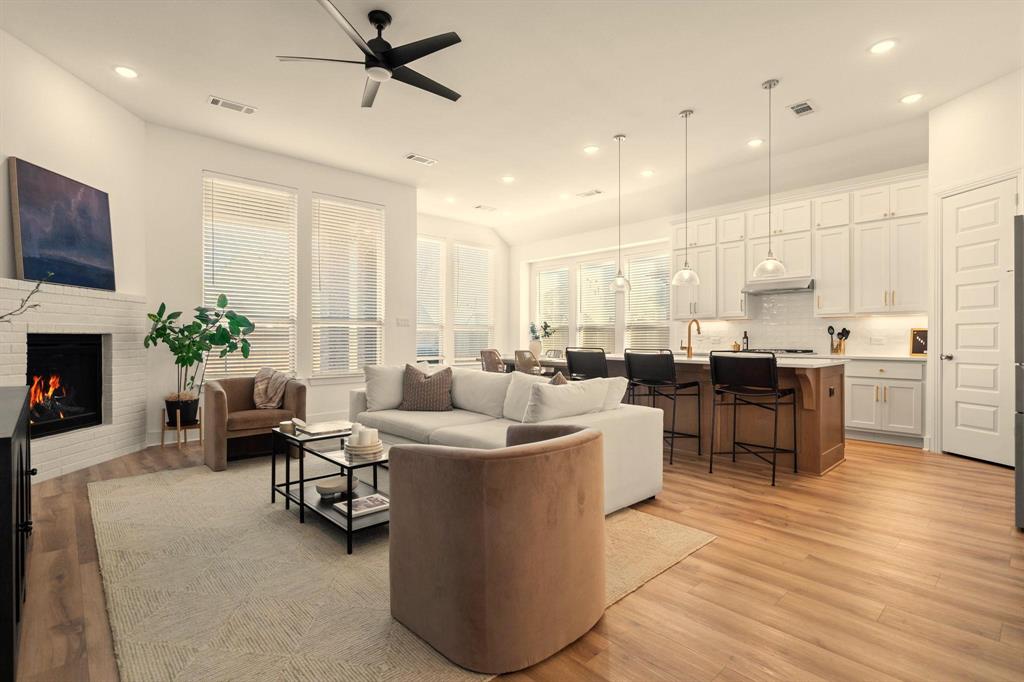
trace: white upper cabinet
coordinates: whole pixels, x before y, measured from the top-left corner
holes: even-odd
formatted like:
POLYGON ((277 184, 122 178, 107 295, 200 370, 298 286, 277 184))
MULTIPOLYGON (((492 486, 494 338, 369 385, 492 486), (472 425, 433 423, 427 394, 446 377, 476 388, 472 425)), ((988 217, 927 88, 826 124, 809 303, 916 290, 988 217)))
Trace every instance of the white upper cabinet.
POLYGON ((889 200, 890 194, 889 185, 853 191, 853 206, 854 222, 860 223, 884 219, 889 216, 889 200))
POLYGON ((809 200, 781 204, 775 208, 772 224, 773 234, 785 234, 806 231, 811 229, 811 204, 809 200))
POLYGON ((746 296, 742 291, 745 285, 747 276, 746 255, 746 243, 741 241, 718 245, 718 317, 722 319, 739 318, 746 318, 746 296))
MULTIPOLYGON (((786 277, 810 276, 812 272, 811 251, 811 235, 808 231, 800 233, 774 235, 771 240, 771 246, 775 257, 786 266, 786 277)), ((769 239, 765 237, 748 241, 747 260, 749 271, 745 273, 747 281, 751 281, 753 268, 767 256, 769 239)))
POLYGON ((688 231, 685 225, 680 226, 676 228, 676 237, 675 242, 676 248, 713 245, 716 241, 716 218, 706 218, 708 219, 694 220, 690 221, 688 231))
MULTIPOLYGON (((704 318, 714 318, 717 313, 717 262, 715 246, 693 248, 689 249, 689 263, 700 279, 700 285, 695 287, 677 286, 673 287, 673 319, 689 319, 696 316, 704 318)), ((686 261, 686 254, 684 250, 676 250, 674 256, 674 267, 673 274, 682 269, 686 261)))
POLYGON ((889 226, 886 221, 863 225, 858 225, 853 228, 853 304, 855 313, 888 312, 889 271, 891 266, 890 250, 891 251, 889 226))
POLYGON ((925 245, 927 226, 927 216, 922 215, 854 226, 853 242, 853 304, 855 313, 888 312, 922 312, 927 310, 927 264, 925 258, 925 245))
POLYGON ((860 223, 896 217, 922 214, 927 212, 927 179, 921 179, 853 191, 853 206, 854 222, 860 223))
POLYGON ((747 232, 748 239, 768 236, 769 230, 769 212, 767 208, 763 208, 746 212, 747 232))
POLYGON ((814 312, 815 316, 828 316, 845 315, 850 313, 851 289, 850 269, 851 265, 850 232, 847 226, 819 229, 814 234, 814 271, 815 285, 814 312))
POLYGON ((850 193, 842 193, 814 199, 813 204, 814 224, 816 228, 827 228, 847 225, 850 221, 850 193))
POLYGON ((746 213, 737 213, 718 217, 718 243, 724 243, 740 241, 745 240, 746 226, 746 213))

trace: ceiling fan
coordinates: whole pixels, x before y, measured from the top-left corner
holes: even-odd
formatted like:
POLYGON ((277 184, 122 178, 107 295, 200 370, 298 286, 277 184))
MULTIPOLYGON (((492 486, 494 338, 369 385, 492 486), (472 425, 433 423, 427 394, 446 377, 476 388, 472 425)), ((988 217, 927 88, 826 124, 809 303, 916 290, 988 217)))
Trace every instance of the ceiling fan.
POLYGON ((362 107, 372 107, 381 82, 394 79, 456 102, 462 95, 406 66, 411 62, 458 43, 462 40, 455 32, 449 32, 393 48, 382 36, 382 31, 390 25, 392 18, 390 14, 382 10, 373 10, 368 13, 368 19, 377 30, 377 37, 366 41, 330 0, 317 0, 363 53, 365 57, 363 61, 301 56, 278 56, 279 61, 303 61, 363 64, 367 77, 362 97, 362 107))

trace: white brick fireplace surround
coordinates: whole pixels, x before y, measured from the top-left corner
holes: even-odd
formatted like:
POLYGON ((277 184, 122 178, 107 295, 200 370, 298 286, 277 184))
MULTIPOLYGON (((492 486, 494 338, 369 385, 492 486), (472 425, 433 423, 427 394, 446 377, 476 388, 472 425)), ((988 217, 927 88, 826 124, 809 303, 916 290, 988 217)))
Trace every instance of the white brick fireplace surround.
MULTIPOLYGON (((24 386, 27 380, 27 333, 101 334, 103 342, 103 424, 35 439, 31 443, 33 464, 38 469, 37 482, 145 448, 146 367, 143 344, 146 326, 145 297, 45 283, 32 301, 39 307, 0 325, 0 386, 24 386)), ((0 278, 0 314, 13 310, 31 289, 34 283, 0 278)))

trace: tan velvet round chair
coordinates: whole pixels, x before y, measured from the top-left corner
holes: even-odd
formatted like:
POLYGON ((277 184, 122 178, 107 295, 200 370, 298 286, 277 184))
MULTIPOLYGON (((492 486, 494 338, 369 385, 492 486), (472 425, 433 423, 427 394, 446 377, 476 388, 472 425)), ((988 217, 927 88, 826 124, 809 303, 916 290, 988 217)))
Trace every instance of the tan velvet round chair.
POLYGON ((496 674, 522 669, 546 659, 591 630, 605 609, 605 574, 603 492, 603 436, 595 430, 563 425, 517 425, 509 427, 505 449, 481 450, 425 445, 394 445, 390 451, 390 582, 392 615, 454 663, 474 671, 496 674))

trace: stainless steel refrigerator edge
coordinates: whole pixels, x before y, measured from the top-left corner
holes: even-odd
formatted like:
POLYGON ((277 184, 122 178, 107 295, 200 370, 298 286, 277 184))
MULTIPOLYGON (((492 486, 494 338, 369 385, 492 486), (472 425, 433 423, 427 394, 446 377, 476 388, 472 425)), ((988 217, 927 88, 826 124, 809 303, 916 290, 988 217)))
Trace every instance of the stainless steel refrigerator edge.
POLYGON ((1015 516, 1017 528, 1024 530, 1024 215, 1017 215, 1014 222, 1014 243, 1015 253, 1014 278, 1015 312, 1015 372, 1015 471, 1016 493, 1015 516))

